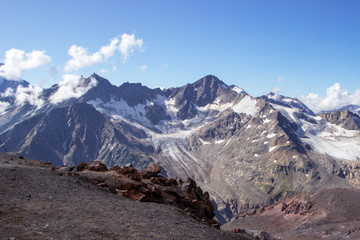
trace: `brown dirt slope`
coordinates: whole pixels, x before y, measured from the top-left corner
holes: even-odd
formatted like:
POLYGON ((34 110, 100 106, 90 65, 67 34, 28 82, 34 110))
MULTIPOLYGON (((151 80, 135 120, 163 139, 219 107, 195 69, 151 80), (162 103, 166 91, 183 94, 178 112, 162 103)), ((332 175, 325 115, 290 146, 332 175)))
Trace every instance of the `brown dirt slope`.
POLYGON ((318 239, 335 240, 343 239, 360 240, 360 190, 351 188, 333 188, 331 189, 324 189, 314 192, 301 194, 285 201, 274 206, 270 206, 262 210, 262 212, 252 215, 243 216, 223 227, 224 229, 241 228, 252 229, 254 228, 269 232, 273 236, 280 239, 295 240, 295 239, 314 240, 318 239))
POLYGON ((40 161, 29 160, 20 158, 18 154, 0 154, 0 239, 254 239, 244 234, 221 231, 199 222, 192 218, 185 215, 183 211, 177 208, 167 205, 144 202, 135 202, 124 197, 103 191, 99 187, 86 182, 78 177, 51 171, 51 165, 40 161))

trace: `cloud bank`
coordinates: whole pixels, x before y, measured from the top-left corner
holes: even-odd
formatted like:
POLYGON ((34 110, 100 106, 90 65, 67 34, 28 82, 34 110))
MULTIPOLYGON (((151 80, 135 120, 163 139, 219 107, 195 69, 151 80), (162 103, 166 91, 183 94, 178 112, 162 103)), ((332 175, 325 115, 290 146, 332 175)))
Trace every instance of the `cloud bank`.
POLYGON ((49 99, 51 103, 56 104, 69 99, 72 98, 76 98, 80 97, 84 94, 90 89, 98 84, 97 80, 95 78, 91 77, 89 83, 86 83, 86 80, 77 75, 73 74, 65 74, 63 77, 63 81, 61 81, 58 85, 58 90, 52 95, 51 95, 49 99))
POLYGON ((317 94, 311 93, 306 96, 301 96, 300 99, 303 102, 311 109, 315 112, 317 112, 337 109, 347 105, 353 104, 356 105, 360 105, 360 89, 356 89, 353 93, 349 93, 346 89, 341 89, 340 83, 334 83, 331 87, 327 88, 325 97, 321 97, 317 94))
POLYGON ((128 59, 136 50, 143 51, 143 39, 136 39, 134 34, 130 35, 125 33, 118 38, 115 38, 111 40, 109 44, 100 48, 96 53, 89 54, 87 49, 81 46, 73 45, 69 48, 68 53, 72 58, 66 64, 64 68, 66 72, 70 72, 79 70, 80 68, 87 67, 94 65, 94 64, 103 62, 114 55, 118 51, 121 55, 122 59, 122 63, 125 63, 128 59))
MULTIPOLYGON (((84 94, 90 89, 98 84, 97 80, 91 76, 90 81, 74 74, 65 74, 62 81, 58 85, 57 91, 50 96, 49 100, 52 104, 56 104, 62 102, 71 98, 79 98, 84 94)), ((22 106, 28 104, 36 106, 37 108, 41 108, 45 104, 45 100, 43 98, 43 88, 36 86, 30 85, 26 87, 19 85, 16 89, 8 88, 5 92, 0 95, 2 97, 14 97, 14 106, 22 106)), ((0 112, 4 112, 7 108, 11 106, 10 102, 0 101, 0 112)))
POLYGON ((21 85, 19 85, 16 90, 14 94, 15 98, 15 104, 20 106, 24 105, 28 103, 32 105, 37 106, 37 108, 41 108, 44 104, 44 100, 41 98, 43 90, 44 89, 38 86, 29 85, 28 87, 24 87, 21 85))
MULTIPOLYGON (((41 108, 44 104, 45 102, 42 97, 43 90, 44 89, 39 86, 27 85, 29 86, 25 87, 21 85, 20 85, 15 89, 8 87, 5 92, 1 93, 0 96, 5 98, 9 97, 14 99, 14 105, 17 106, 22 106, 28 104, 36 106, 37 108, 41 108)), ((8 102, 0 101, 0 110, 2 111, 6 111, 4 110, 12 105, 8 102)))
POLYGON ((125 63, 127 61, 128 57, 132 55, 135 51, 137 49, 141 51, 143 51, 143 40, 141 39, 135 39, 135 38, 134 34, 130 35, 129 35, 125 33, 121 35, 121 41, 119 45, 119 51, 121 54, 123 59, 123 63, 125 63))
POLYGON ((26 70, 34 69, 50 62, 51 60, 50 56, 44 55, 45 51, 39 51, 35 50, 29 53, 26 53, 22 50, 12 48, 6 52, 4 61, 4 65, 0 66, 0 76, 10 80, 20 80, 23 74, 23 71, 26 70))

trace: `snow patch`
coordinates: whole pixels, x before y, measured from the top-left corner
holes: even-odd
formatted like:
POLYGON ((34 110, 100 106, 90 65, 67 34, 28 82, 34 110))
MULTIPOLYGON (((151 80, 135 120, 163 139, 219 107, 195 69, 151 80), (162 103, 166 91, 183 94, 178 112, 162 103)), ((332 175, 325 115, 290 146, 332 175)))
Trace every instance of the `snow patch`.
POLYGON ((212 143, 202 140, 204 139, 199 138, 199 139, 203 145, 208 145, 212 143))
POLYGON ((253 98, 248 95, 246 95, 241 101, 233 106, 232 105, 232 110, 237 113, 243 113, 254 116, 257 110, 256 103, 256 99, 253 98))
POLYGON ((267 118, 262 122, 265 124, 269 122, 271 122, 271 120, 267 118))
POLYGON ((294 121, 297 122, 297 120, 294 115, 295 112, 297 112, 297 110, 292 108, 287 107, 280 105, 272 103, 271 102, 272 107, 281 112, 281 114, 288 118, 289 120, 289 118, 294 121))
POLYGON ((269 147, 269 152, 271 152, 277 148, 279 146, 272 146, 274 147, 269 147))
POLYGON ((275 133, 271 133, 267 135, 266 138, 272 138, 276 136, 276 134, 275 133))
POLYGON ((241 93, 246 93, 243 89, 236 86, 235 86, 231 89, 234 91, 240 94, 241 93))
POLYGON ((220 144, 224 142, 226 140, 219 140, 215 141, 215 144, 220 144))
POLYGON ((329 138, 325 139, 318 136, 313 135, 309 135, 308 138, 303 138, 302 141, 309 144, 315 151, 321 154, 327 154, 333 157, 340 159, 347 160, 351 160, 355 161, 360 159, 360 136, 350 138, 348 137, 338 137, 334 140, 329 138))

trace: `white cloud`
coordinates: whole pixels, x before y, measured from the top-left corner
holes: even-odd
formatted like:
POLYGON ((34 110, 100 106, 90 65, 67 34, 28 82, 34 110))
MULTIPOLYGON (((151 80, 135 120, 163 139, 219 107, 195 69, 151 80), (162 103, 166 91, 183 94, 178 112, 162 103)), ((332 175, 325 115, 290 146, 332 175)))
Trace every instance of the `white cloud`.
POLYGON ((102 56, 106 59, 114 55, 115 50, 118 48, 119 39, 117 38, 113 38, 115 39, 112 39, 109 45, 101 47, 99 51, 102 56))
POLYGON ((130 55, 132 55, 136 50, 143 51, 143 39, 135 39, 135 34, 129 35, 125 33, 118 38, 113 38, 108 45, 102 47, 96 52, 92 54, 89 54, 87 49, 81 46, 73 45, 69 48, 68 53, 72 58, 67 62, 65 67, 65 71, 69 72, 76 71, 84 67, 88 67, 97 63, 103 62, 114 55, 117 49, 121 55, 123 60, 122 62, 125 63, 130 55))
POLYGON ((134 34, 130 35, 125 33, 121 35, 121 41, 119 46, 119 50, 121 54, 123 59, 123 63, 125 63, 130 55, 132 55, 135 51, 137 49, 141 51, 143 51, 143 40, 141 39, 135 39, 135 38, 134 34))
POLYGON ((9 87, 9 88, 6 89, 4 93, 1 93, 1 96, 4 97, 10 97, 14 95, 14 89, 9 87))
POLYGON ((88 54, 87 49, 80 46, 73 45, 69 48, 68 53, 72 58, 67 63, 65 67, 65 71, 69 72, 71 71, 75 71, 81 68, 90 66, 96 63, 98 63, 102 61, 102 57, 99 51, 91 55, 88 54))
POLYGON ((49 99, 50 99, 51 103, 56 104, 69 99, 72 98, 76 98, 80 97, 88 91, 88 90, 97 85, 97 83, 96 79, 91 77, 89 83, 86 83, 86 80, 77 75, 73 74, 65 74, 63 77, 63 81, 61 81, 58 85, 58 90, 52 95, 51 95, 49 99))
POLYGON ((12 48, 6 52, 5 57, 4 64, 0 68, 0 76, 10 80, 20 80, 23 74, 23 70, 28 70, 36 68, 48 63, 52 60, 50 57, 44 54, 46 51, 37 51, 35 50, 29 53, 26 53, 22 50, 12 48))
POLYGON ((0 101, 0 113, 4 112, 10 105, 10 103, 8 102, 0 101))
POLYGON ((168 64, 165 64, 161 66, 163 69, 167 68, 168 66, 168 64))
POLYGON ((145 65, 139 67, 140 70, 145 71, 148 69, 148 65, 145 64, 145 65))
POLYGON ((39 108, 43 106, 44 102, 44 101, 41 97, 43 90, 44 89, 38 86, 29 85, 28 87, 24 87, 21 85, 19 85, 16 90, 15 95, 14 93, 15 99, 15 104, 21 106, 27 104, 27 103, 33 105, 37 106, 39 108))
MULTIPOLYGON (((29 85, 26 87, 19 85, 15 90, 12 88, 7 88, 5 92, 1 93, 1 97, 14 97, 15 99, 14 104, 18 106, 22 106, 26 104, 30 104, 36 106, 40 109, 44 104, 44 100, 40 97, 42 97, 43 88, 36 86, 29 85)), ((0 108, 0 109, 7 105, 7 103, 6 102, 2 102, 0 108)))
POLYGON ((340 83, 335 83, 326 90, 326 97, 321 97, 317 94, 311 93, 306 96, 301 96, 300 99, 302 101, 311 109, 316 112, 319 112, 325 110, 332 110, 340 108, 344 106, 352 104, 359 105, 360 103, 360 89, 356 89, 353 93, 349 93, 346 89, 341 89, 340 83))

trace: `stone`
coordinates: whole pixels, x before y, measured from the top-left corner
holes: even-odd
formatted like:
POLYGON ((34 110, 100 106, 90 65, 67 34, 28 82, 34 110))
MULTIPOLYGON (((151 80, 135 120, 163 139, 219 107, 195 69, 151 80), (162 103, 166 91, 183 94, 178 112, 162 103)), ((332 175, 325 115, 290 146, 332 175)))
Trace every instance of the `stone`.
POLYGON ((156 164, 153 164, 146 169, 141 172, 141 176, 145 178, 146 178, 150 179, 148 178, 159 176, 157 175, 161 172, 161 168, 160 166, 156 164))
POLYGON ((146 195, 142 193, 138 192, 134 190, 131 190, 127 192, 127 197, 128 197, 133 200, 136 201, 140 201, 145 198, 146 195))
POLYGON ((107 165, 98 161, 94 161, 92 162, 87 162, 89 163, 81 162, 77 167, 77 171, 80 172, 86 170, 99 172, 103 172, 108 171, 107 165))
POLYGON ((97 174, 92 176, 88 172, 82 176, 81 171, 93 169, 96 169, 102 166, 100 162, 93 162, 91 163, 81 163, 78 167, 79 174, 82 179, 97 185, 108 191, 131 199, 135 201, 152 202, 163 204, 167 204, 184 209, 187 214, 199 221, 204 222, 213 227, 219 228, 219 223, 215 220, 214 207, 211 202, 208 192, 203 192, 201 188, 197 186, 196 182, 192 178, 188 178, 186 182, 158 175, 161 171, 161 166, 154 164, 139 173, 135 168, 128 166, 119 167, 117 166, 111 168, 110 173, 104 173, 104 175, 97 174))
POLYGON ((125 167, 115 167, 111 168, 113 169, 119 174, 124 175, 135 181, 139 181, 141 180, 141 176, 137 170, 135 168, 131 167, 123 166, 125 167))

